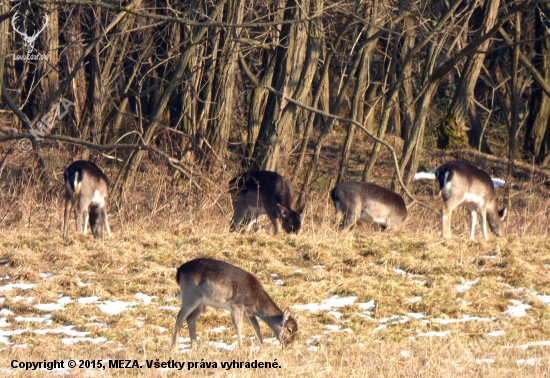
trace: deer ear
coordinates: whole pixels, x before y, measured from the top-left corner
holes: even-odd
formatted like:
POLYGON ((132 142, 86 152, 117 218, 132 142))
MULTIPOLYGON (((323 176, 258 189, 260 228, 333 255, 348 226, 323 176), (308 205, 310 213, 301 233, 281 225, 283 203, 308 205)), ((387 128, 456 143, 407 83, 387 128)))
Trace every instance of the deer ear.
POLYGON ((288 320, 291 316, 290 309, 287 307, 286 307, 283 313, 283 323, 287 322, 288 320))
POLYGON ((507 209, 506 207, 504 208, 503 209, 499 211, 499 215, 501 219, 501 220, 505 220, 505 219, 507 216, 507 209))
POLYGON ((287 216, 290 212, 291 211, 284 206, 280 204, 277 204, 277 205, 282 211, 285 216, 287 216))

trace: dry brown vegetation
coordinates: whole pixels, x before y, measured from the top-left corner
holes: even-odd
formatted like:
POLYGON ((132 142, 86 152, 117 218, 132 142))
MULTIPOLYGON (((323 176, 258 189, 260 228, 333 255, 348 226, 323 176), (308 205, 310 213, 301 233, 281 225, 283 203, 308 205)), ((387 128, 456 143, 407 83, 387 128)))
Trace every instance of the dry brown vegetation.
MULTIPOLYGON (((176 177, 151 156, 143 162, 134 187, 123 203, 111 203, 110 222, 114 237, 97 241, 90 235, 75 235, 73 221, 68 242, 61 238, 62 206, 62 174, 69 161, 67 155, 49 152, 47 163, 51 168, 50 187, 41 182, 26 155, 18 151, 11 156, 2 174, 0 265, 0 286, 15 283, 35 283, 36 287, 0 292, 0 308, 11 311, 0 314, 10 324, 0 328, 0 332, 29 328, 26 332, 0 338, 0 375, 44 376, 48 371, 28 372, 9 368, 11 361, 78 360, 137 359, 144 369, 74 369, 63 373, 75 376, 175 376, 181 372, 146 368, 145 360, 217 361, 218 368, 185 370, 185 374, 216 376, 282 376, 395 377, 406 376, 439 377, 474 376, 494 377, 547 376, 550 369, 550 346, 526 344, 550 340, 549 306, 538 295, 550 295, 549 208, 549 190, 535 179, 514 180, 508 237, 483 241, 478 227, 474 242, 467 239, 469 217, 463 208, 453 219, 453 240, 441 240, 438 211, 440 204, 434 181, 417 181, 411 187, 413 193, 436 212, 418 205, 411 206, 406 227, 400 232, 377 232, 369 225, 359 225, 353 233, 337 234, 334 210, 327 194, 333 178, 328 157, 326 175, 317 180, 307 203, 301 234, 272 236, 272 227, 264 216, 258 231, 248 234, 228 233, 231 209, 225 185, 234 172, 221 172, 195 178, 201 190, 195 188, 187 181, 176 177), (203 256, 225 260, 256 274, 280 307, 322 302, 332 296, 357 296, 354 304, 333 310, 342 313, 340 320, 326 311, 292 310, 300 328, 296 341, 287 351, 267 342, 258 351, 252 328, 245 325, 246 340, 242 351, 229 351, 207 344, 212 341, 232 344, 234 332, 227 311, 209 309, 198 321, 199 349, 185 353, 171 352, 169 347, 177 310, 163 306, 180 306, 174 270, 185 261, 203 256), (101 311, 96 304, 67 303, 65 311, 39 311, 33 305, 56 302, 61 295, 75 299, 97 295, 100 301, 137 302, 135 308, 112 316, 101 311), (108 342, 63 344, 64 334, 34 334, 33 330, 54 329, 72 325, 90 338, 105 338, 108 342), (221 369, 220 361, 254 361, 280 362, 281 369, 221 369), (530 306, 521 318, 504 314, 513 299, 530 306), (50 313, 52 324, 17 322, 16 317, 40 317, 50 313), (388 321, 386 328, 377 330, 384 318, 408 316, 408 322, 388 321), (156 296, 149 305, 135 297, 136 292, 156 296), (374 311, 361 310, 357 304, 373 300, 376 306, 374 311), (489 320, 442 324, 466 316, 489 320), (449 331, 445 337, 421 337, 421 333, 449 331), (455 287, 477 280, 468 290, 459 293, 455 287), (416 320, 407 313, 423 313, 426 317, 416 320), (224 325, 227 329, 220 333, 211 332, 213 328, 224 325), (488 334, 495 331, 506 332, 492 339, 488 334), (341 326, 340 331, 332 331, 327 325, 341 326), (54 273, 44 279, 39 273, 54 273), (397 268, 410 275, 396 274, 397 268)), ((424 163, 429 168, 437 166, 447 157, 429 155, 424 163)), ((383 175, 386 158, 382 160, 376 180, 388 186, 390 180, 383 175)), ((114 178, 117 167, 101 162, 107 174, 114 178)), ((261 327, 264 337, 273 337, 264 323, 261 327)), ((179 336, 188 337, 186 325, 179 336)))

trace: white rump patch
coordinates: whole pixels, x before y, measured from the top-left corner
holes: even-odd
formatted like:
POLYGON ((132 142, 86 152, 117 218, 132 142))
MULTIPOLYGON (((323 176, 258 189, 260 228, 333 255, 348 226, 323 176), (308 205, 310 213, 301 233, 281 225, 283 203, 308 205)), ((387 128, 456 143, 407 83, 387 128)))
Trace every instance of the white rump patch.
POLYGON ((484 198, 481 196, 480 196, 466 192, 464 196, 464 201, 467 202, 474 203, 478 205, 482 205, 484 202, 484 198))
POLYGON ((104 206, 105 199, 103 195, 101 194, 99 190, 95 190, 94 193, 94 195, 92 199, 92 204, 95 205, 102 207, 104 206))

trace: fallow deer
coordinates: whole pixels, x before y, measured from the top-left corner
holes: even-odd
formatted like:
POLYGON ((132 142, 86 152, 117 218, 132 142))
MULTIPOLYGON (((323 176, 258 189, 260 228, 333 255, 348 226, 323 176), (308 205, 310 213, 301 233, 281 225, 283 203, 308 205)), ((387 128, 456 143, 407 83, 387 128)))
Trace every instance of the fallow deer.
POLYGON ((372 183, 360 181, 345 182, 340 184, 331 191, 331 196, 337 213, 342 212, 344 215, 343 223, 339 226, 341 231, 348 230, 360 219, 375 223, 377 227, 380 225, 385 229, 396 229, 401 227, 404 223, 407 216, 407 209, 404 201, 402 197, 396 193, 383 187, 372 183))
POLYGON ((68 224, 71 211, 74 207, 75 213, 76 229, 78 233, 81 229, 85 235, 89 221, 94 237, 100 237, 104 225, 108 235, 112 236, 108 222, 106 207, 109 194, 109 180, 99 167, 93 163, 88 161, 76 161, 67 168, 64 174, 65 186, 66 190, 65 195, 65 209, 63 227, 63 238, 68 238, 68 224))
POLYGON ((238 229, 243 219, 248 215, 250 218, 247 227, 248 232, 260 214, 267 214, 274 227, 275 234, 280 233, 280 227, 278 219, 281 219, 283 229, 288 233, 298 233, 302 225, 301 218, 304 206, 302 205, 293 211, 292 206, 294 199, 294 190, 291 182, 279 174, 274 172, 266 171, 249 171, 232 179, 229 184, 234 212, 231 222, 230 231, 234 231, 238 229))
POLYGON ((180 287, 182 296, 182 306, 177 316, 172 343, 172 350, 176 346, 179 332, 185 319, 187 321, 192 348, 195 348, 197 342, 196 327, 197 319, 207 306, 224 309, 230 312, 232 322, 237 334, 239 349, 242 345, 242 328, 243 320, 252 326, 261 344, 263 342, 257 317, 264 321, 272 330, 283 346, 287 346, 294 341, 298 328, 297 322, 291 315, 289 308, 282 311, 266 292, 257 278, 249 272, 223 261, 206 258, 200 258, 187 262, 180 266, 177 272, 176 279, 180 287))
POLYGON ((460 204, 464 202, 470 214, 470 239, 474 239, 474 232, 477 219, 477 213, 481 214, 481 221, 483 236, 486 240, 488 239, 486 222, 488 219, 491 230, 498 236, 506 236, 506 219, 507 209, 498 210, 493 182, 487 173, 468 163, 460 161, 451 161, 440 166, 435 173, 441 192, 443 200, 443 207, 441 212, 442 222, 442 236, 445 238, 451 238, 451 218, 453 210, 460 204))

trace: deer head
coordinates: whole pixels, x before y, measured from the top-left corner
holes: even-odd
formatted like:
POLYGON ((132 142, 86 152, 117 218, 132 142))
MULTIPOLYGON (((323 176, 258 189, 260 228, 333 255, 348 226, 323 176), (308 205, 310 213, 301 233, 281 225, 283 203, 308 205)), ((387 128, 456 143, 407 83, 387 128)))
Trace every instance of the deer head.
POLYGON ((45 28, 47 24, 49 19, 47 14, 44 15, 44 24, 39 30, 35 30, 31 37, 24 32, 19 29, 16 24, 16 20, 18 19, 19 14, 17 11, 12 18, 12 23, 11 21, 12 26, 17 33, 21 35, 22 39, 28 44, 27 49, 27 53, 30 54, 34 49, 34 44, 36 40, 45 28))

